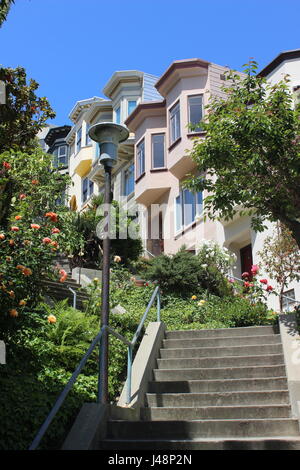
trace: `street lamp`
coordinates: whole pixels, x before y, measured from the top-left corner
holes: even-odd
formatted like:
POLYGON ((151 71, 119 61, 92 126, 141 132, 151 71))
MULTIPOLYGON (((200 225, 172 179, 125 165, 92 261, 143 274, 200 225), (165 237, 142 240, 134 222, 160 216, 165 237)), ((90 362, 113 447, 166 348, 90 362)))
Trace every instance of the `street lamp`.
MULTIPOLYGON (((119 124, 108 122, 104 122, 92 126, 89 130, 89 134, 90 138, 98 143, 100 151, 99 163, 104 166, 105 178, 104 209, 104 216, 105 224, 104 228, 103 247, 102 285, 101 327, 109 325, 109 293, 110 271, 110 209, 110 205, 112 201, 111 192, 111 171, 113 166, 117 163, 118 151, 118 145, 129 137, 129 130, 124 126, 119 124)), ((100 357, 100 376, 99 399, 100 403, 104 404, 108 402, 108 332, 106 328, 102 334, 100 357)))

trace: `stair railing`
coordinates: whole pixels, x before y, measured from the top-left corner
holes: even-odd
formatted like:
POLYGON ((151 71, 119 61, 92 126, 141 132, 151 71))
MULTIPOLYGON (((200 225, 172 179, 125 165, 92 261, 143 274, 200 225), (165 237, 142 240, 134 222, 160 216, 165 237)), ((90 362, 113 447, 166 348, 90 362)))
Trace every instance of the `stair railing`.
POLYGON ((69 286, 67 286, 68 290, 73 294, 73 308, 77 309, 76 308, 77 304, 77 294, 75 290, 74 290, 69 286))
MULTIPOLYGON (((289 297, 283 294, 282 293, 281 297, 288 300, 287 304, 288 310, 287 310, 289 313, 290 304, 298 304, 300 307, 300 301, 299 301, 294 298, 289 297)), ((229 274, 228 277, 228 278, 242 282, 244 282, 244 280, 240 278, 238 278, 234 276, 229 274)), ((278 293, 277 295, 279 295, 278 293)))
MULTIPOLYGON (((28 450, 35 450, 38 446, 53 420, 60 409, 70 391, 82 370, 95 348, 99 345, 99 350, 101 355, 101 341, 104 331, 107 331, 128 346, 127 363, 126 398, 126 404, 130 404, 131 398, 132 372, 133 351, 139 337, 148 314, 156 298, 157 300, 157 321, 160 322, 160 311, 161 307, 159 286, 157 286, 153 292, 150 300, 133 337, 132 341, 130 341, 107 325, 103 326, 97 336, 95 337, 86 353, 84 355, 65 387, 57 399, 53 407, 32 442, 28 450)), ((98 391, 97 402, 100 403, 100 392, 102 387, 100 373, 98 375, 98 391)))

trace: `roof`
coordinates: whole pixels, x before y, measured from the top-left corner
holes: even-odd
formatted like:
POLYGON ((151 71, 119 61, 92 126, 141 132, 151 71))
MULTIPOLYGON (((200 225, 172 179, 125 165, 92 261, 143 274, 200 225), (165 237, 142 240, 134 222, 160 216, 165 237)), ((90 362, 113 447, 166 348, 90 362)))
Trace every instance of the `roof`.
POLYGON ((50 147, 52 146, 55 140, 66 137, 69 132, 72 126, 66 125, 63 126, 55 127, 50 128, 50 129, 46 136, 44 140, 45 140, 46 144, 50 147))
POLYGON ((282 52, 277 56, 267 65, 258 73, 258 76, 265 77, 271 73, 275 68, 283 62, 287 60, 297 59, 300 58, 300 49, 296 49, 294 50, 284 51, 282 52))
POLYGON ((191 59, 187 59, 174 61, 159 79, 155 85, 155 86, 159 91, 163 84, 168 78, 175 70, 193 67, 203 67, 207 68, 210 63, 210 62, 197 58, 193 58, 191 59))

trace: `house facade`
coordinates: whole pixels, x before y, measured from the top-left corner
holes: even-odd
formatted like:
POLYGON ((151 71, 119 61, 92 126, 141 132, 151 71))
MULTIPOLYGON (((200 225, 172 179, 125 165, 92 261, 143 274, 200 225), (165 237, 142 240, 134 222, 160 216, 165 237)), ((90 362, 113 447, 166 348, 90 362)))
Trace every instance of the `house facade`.
MULTIPOLYGON (((200 127, 190 128, 190 124, 198 124, 204 116, 205 108, 211 96, 225 96, 221 88, 229 83, 224 79, 228 68, 197 58, 173 62, 160 78, 134 70, 115 72, 102 91, 106 98, 95 97, 77 102, 69 115, 73 125, 65 140, 70 147, 69 172, 73 182, 70 195, 78 210, 84 210, 92 196, 104 191, 104 170, 98 161, 99 154, 98 147, 88 136, 89 127, 99 122, 114 122, 126 125, 130 132, 129 138, 118 147, 118 162, 112 172, 113 197, 138 221, 146 255, 155 256, 161 253, 174 254, 184 245, 188 250, 196 254, 203 240, 212 240, 236 255, 236 266, 231 274, 238 278, 254 264, 262 264, 258 254, 263 247, 264 239, 273 232, 275 225, 270 223, 266 232, 258 233, 251 228, 251 218, 237 215, 231 220, 212 221, 203 217, 203 202, 207 193, 193 193, 182 186, 188 174, 195 174, 197 168, 188 154, 192 147, 194 137, 204 139, 205 135, 200 127)), ((286 72, 291 75, 290 89, 296 100, 300 89, 300 50, 282 53, 259 73, 275 84, 286 72)), ((299 283, 292 283, 285 293, 292 298, 300 299, 299 283)), ((278 299, 274 295, 269 302, 270 307, 278 308, 278 299)), ((268 277, 262 270, 261 277, 268 277)))

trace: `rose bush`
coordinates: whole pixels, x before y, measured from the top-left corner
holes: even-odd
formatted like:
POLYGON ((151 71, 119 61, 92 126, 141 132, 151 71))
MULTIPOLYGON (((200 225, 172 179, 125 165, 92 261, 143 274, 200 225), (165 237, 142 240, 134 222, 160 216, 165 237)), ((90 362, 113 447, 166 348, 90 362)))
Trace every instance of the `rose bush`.
MULTIPOLYGON (((0 154, 0 290, 1 314, 5 316, 17 317, 24 311, 25 307, 32 306, 38 301, 43 290, 42 278, 55 278, 63 283, 67 276, 65 272, 55 269, 55 258, 59 250, 63 252, 68 251, 70 240, 75 240, 77 235, 69 222, 67 207, 57 205, 56 201, 69 183, 69 177, 59 174, 52 166, 52 155, 44 154, 39 148, 26 155, 19 151, 0 154)), ((79 236, 77 244, 81 242, 79 236)))

